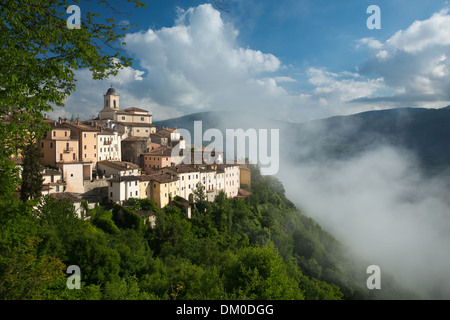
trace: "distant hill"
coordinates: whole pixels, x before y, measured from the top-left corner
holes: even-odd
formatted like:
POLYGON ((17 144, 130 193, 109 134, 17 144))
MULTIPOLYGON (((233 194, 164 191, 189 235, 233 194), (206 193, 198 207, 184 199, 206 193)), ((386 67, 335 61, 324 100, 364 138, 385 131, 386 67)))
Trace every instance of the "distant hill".
POLYGON ((203 129, 216 128, 223 132, 227 129, 276 128, 280 129, 281 153, 302 161, 307 161, 323 159, 342 159, 370 149, 379 144, 389 144, 410 150, 417 154, 423 168, 432 171, 437 171, 450 167, 450 106, 439 109, 413 108, 402 108, 367 112, 346 116, 338 116, 296 124, 274 120, 247 113, 241 113, 237 116, 224 112, 206 112, 193 114, 178 118, 155 122, 158 127, 166 126, 171 127, 184 128, 193 133, 194 121, 202 121, 203 129))

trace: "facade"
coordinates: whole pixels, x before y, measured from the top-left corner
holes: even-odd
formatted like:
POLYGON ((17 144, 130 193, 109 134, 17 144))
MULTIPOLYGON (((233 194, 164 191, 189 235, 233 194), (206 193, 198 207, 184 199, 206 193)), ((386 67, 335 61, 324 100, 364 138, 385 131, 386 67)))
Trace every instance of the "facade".
POLYGON ((79 153, 78 157, 80 161, 87 162, 92 162, 94 166, 97 162, 98 158, 97 137, 98 133, 100 133, 100 129, 95 126, 89 126, 78 122, 67 122, 67 127, 71 128, 72 137, 78 140, 79 144, 79 153))
POLYGON ((100 131, 97 136, 97 146, 98 151, 97 155, 98 157, 97 161, 109 160, 120 161, 122 160, 121 153, 121 135, 116 130, 110 129, 106 129, 100 128, 100 131))
POLYGON ((158 207, 162 208, 169 204, 169 201, 179 194, 178 182, 178 178, 176 175, 168 173, 158 173, 149 176, 150 190, 150 199, 154 201, 158 207))
POLYGON ((84 193, 84 180, 92 180, 92 163, 73 162, 71 163, 58 163, 57 166, 63 173, 63 180, 67 183, 65 192, 80 193, 84 193))
POLYGON ((147 137, 126 137, 128 138, 122 139, 121 143, 122 161, 131 162, 140 166, 143 168, 142 155, 148 152, 150 147, 151 140, 147 137))
POLYGON ((44 181, 43 180, 42 190, 42 194, 45 195, 56 193, 65 192, 67 183, 63 180, 63 173, 60 171, 55 169, 47 168, 43 168, 42 172, 44 181))
POLYGON ((44 166, 48 166, 55 167, 59 164, 64 163, 73 163, 79 161, 79 144, 78 139, 72 137, 71 129, 60 119, 57 121, 46 121, 50 126, 51 130, 45 134, 44 138, 38 139, 38 144, 40 148, 42 156, 40 163, 44 166))
POLYGON ((229 197, 237 197, 240 186, 240 172, 239 165, 237 164, 222 164, 217 166, 224 172, 224 187, 225 185, 224 191, 228 198, 229 197))
POLYGON ((163 172, 167 172, 172 174, 176 174, 178 177, 178 188, 179 190, 178 195, 183 198, 189 200, 193 200, 190 198, 193 192, 196 187, 197 183, 201 181, 200 173, 198 167, 194 165, 177 165, 179 166, 166 167, 159 171, 163 172))
POLYGON ((119 176, 108 180, 109 183, 108 188, 108 201, 121 204, 131 198, 140 198, 140 178, 136 176, 119 176))
POLYGON ((172 148, 164 147, 156 149, 142 155, 143 159, 143 168, 146 174, 150 174, 153 170, 157 170, 166 167, 171 166, 173 162, 172 155, 172 148))
POLYGON ((251 185, 251 170, 244 164, 242 164, 239 166, 240 170, 240 184, 243 185, 247 185, 250 189, 251 185))
POLYGON ((107 177, 112 176, 136 176, 140 175, 141 170, 139 166, 135 164, 129 162, 117 161, 108 160, 104 160, 97 163, 97 171, 103 175, 107 177))

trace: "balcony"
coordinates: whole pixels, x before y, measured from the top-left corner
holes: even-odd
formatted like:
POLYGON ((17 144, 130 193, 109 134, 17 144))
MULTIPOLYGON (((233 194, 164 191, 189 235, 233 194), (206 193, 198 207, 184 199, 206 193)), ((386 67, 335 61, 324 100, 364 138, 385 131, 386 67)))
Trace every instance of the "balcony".
POLYGON ((112 141, 104 141, 103 144, 106 145, 111 145, 112 143, 112 141))
POLYGON ((64 153, 68 153, 73 152, 73 147, 66 147, 63 151, 64 153))

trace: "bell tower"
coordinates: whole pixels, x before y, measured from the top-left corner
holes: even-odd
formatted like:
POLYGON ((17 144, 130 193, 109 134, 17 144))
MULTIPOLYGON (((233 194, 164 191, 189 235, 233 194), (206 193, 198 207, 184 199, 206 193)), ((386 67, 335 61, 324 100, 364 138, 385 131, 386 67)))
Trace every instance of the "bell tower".
POLYGON ((119 110, 119 99, 120 95, 116 91, 112 86, 109 88, 104 96, 104 108, 111 108, 114 110, 119 110))

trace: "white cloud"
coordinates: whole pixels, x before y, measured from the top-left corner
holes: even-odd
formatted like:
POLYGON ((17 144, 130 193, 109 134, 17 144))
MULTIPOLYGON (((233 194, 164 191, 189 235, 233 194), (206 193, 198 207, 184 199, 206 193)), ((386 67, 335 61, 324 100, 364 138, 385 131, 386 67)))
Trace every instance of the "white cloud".
POLYGON ((340 114, 349 114, 374 109, 414 105, 434 107, 445 105, 450 99, 449 55, 450 51, 450 17, 445 9, 424 21, 416 21, 409 28, 396 32, 385 43, 371 37, 356 41, 356 48, 368 50, 369 56, 363 67, 356 67, 356 73, 348 70, 333 72, 322 66, 309 66, 298 76, 298 69, 284 65, 281 60, 272 54, 245 47, 238 40, 239 31, 231 24, 224 21, 220 13, 208 4, 185 10, 179 9, 173 26, 159 29, 150 29, 128 34, 125 39, 127 52, 136 60, 133 67, 125 68, 112 80, 94 81, 87 70, 77 71, 77 92, 67 100, 66 114, 96 115, 103 105, 103 95, 112 82, 121 95, 121 106, 137 106, 149 110, 156 120, 206 110, 248 110, 290 121, 303 121, 340 114))
POLYGON ((422 21, 416 21, 404 30, 397 31, 394 35, 383 43, 373 39, 361 39, 356 46, 367 46, 369 50, 369 58, 363 67, 359 69, 363 75, 375 74, 383 78, 386 85, 394 90, 402 91, 402 95, 386 96, 386 100, 396 100, 400 104, 407 99, 411 104, 411 96, 415 97, 413 104, 427 107, 442 106, 450 100, 450 83, 449 72, 450 62, 447 58, 450 53, 450 17, 447 8, 422 21))

